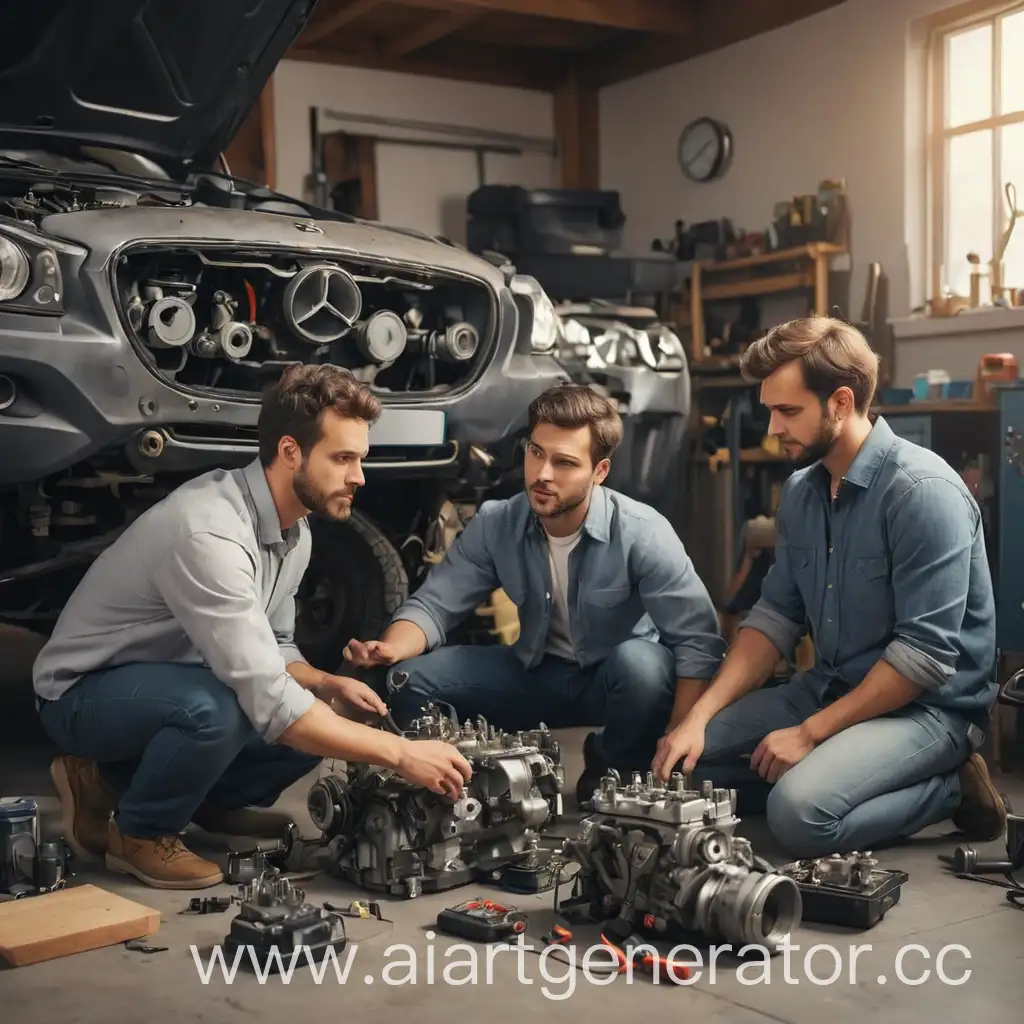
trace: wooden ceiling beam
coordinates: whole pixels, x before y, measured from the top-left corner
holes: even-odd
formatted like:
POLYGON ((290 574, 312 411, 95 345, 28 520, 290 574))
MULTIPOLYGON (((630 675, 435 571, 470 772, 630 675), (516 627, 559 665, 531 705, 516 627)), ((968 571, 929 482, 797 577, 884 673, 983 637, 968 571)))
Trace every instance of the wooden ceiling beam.
POLYGON ((561 79, 563 62, 559 56, 547 53, 478 45, 459 54, 432 55, 429 59, 415 54, 399 58, 389 57, 371 47, 343 51, 327 48, 295 46, 285 54, 286 59, 388 71, 453 80, 513 87, 551 93, 561 79))
POLYGON ((318 41, 331 35, 340 29, 363 16, 379 6, 381 0, 351 0, 351 2, 327 15, 310 23, 300 37, 301 46, 307 47, 318 41))
POLYGON ((694 30, 694 21, 687 4, 679 0, 400 0, 404 6, 450 11, 455 7, 493 13, 510 14, 565 21, 635 32, 659 32, 674 35, 685 35, 694 30))
MULTIPOLYGON (((586 84, 599 88, 617 83, 663 67, 688 60, 801 20, 844 3, 848 0, 691 0, 691 10, 695 23, 694 31, 687 38, 672 38, 664 37, 642 40, 626 46, 616 44, 591 51, 583 75, 586 84)), ((780 55, 780 59, 792 59, 792 54, 780 55)))
POLYGON ((397 58, 406 56, 460 31, 484 17, 484 12, 476 10, 465 10, 430 19, 424 24, 384 43, 382 47, 382 54, 389 58, 397 58))

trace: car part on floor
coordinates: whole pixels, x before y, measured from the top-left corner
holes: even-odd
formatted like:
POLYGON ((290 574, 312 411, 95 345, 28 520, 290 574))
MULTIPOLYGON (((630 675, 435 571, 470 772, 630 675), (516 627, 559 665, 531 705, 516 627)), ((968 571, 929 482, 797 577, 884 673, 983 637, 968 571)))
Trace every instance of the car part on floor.
POLYGON ((504 868, 528 860, 538 849, 537 832, 560 814, 564 775, 557 744, 543 724, 529 733, 501 733, 481 718, 461 724, 454 712, 431 702, 404 733, 410 739, 441 740, 453 743, 469 762, 474 773, 455 804, 378 766, 348 764, 346 773, 323 776, 309 790, 307 805, 311 818, 331 848, 332 871, 340 877, 369 890, 407 897, 444 890, 499 875, 504 868))
POLYGON ((15 899, 50 892, 64 887, 70 872, 71 852, 63 840, 45 841, 41 840, 38 806, 34 799, 26 797, 2 797, 0 801, 0 894, 15 899))
POLYGON ((900 899, 902 886, 910 877, 904 871, 880 869, 877 861, 870 852, 853 852, 846 855, 836 853, 826 857, 797 860, 778 869, 795 880, 800 889, 803 908, 802 921, 830 924, 866 930, 877 924, 900 899))
POLYGON ((687 788, 683 775, 674 773, 667 787, 656 784, 650 772, 645 782, 637 772, 626 785, 614 770, 605 775, 593 796, 594 813, 582 821, 578 837, 566 840, 559 855, 563 863, 579 863, 572 896, 556 906, 556 910, 583 909, 595 921, 605 922, 605 930, 630 934, 639 928, 657 934, 679 931, 777 952, 801 922, 801 894, 796 882, 754 854, 749 840, 736 836, 736 790, 713 789, 707 782, 700 792, 687 788))

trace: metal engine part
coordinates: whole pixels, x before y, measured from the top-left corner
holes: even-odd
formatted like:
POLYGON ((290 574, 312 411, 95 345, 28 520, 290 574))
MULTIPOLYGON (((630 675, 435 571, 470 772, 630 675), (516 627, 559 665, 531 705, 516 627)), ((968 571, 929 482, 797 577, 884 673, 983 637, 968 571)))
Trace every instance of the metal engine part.
POLYGON ((563 325, 563 333, 559 348, 564 356, 584 360, 589 369, 603 369, 616 366, 647 369, 662 373, 678 373, 686 367, 685 348, 677 333, 657 319, 655 311, 643 308, 623 307, 596 302, 565 305, 556 309, 563 325))
POLYGON ((683 932, 737 945, 754 945, 774 954, 802 921, 802 896, 795 881, 754 855, 749 840, 736 836, 736 791, 713 788, 707 783, 700 792, 687 788, 683 775, 674 774, 666 787, 656 784, 650 772, 644 781, 638 772, 626 786, 615 771, 607 773, 594 795, 594 813, 583 820, 578 836, 565 842, 558 860, 580 864, 573 895, 566 903, 585 906, 594 920, 623 919, 629 926, 659 933, 683 932))
POLYGON ((821 858, 801 860, 782 866, 779 870, 786 873, 802 884, 839 886, 851 889, 868 889, 874 887, 877 883, 878 860, 869 852, 862 853, 855 851, 845 855, 837 853, 821 858))
POLYGON ((319 779, 310 789, 306 803, 312 819, 330 845, 333 873, 367 890, 408 897, 451 889, 486 877, 536 856, 536 832, 561 815, 564 775, 558 745, 544 725, 525 733, 499 732, 481 718, 463 723, 434 704, 428 704, 404 735, 413 740, 441 740, 454 744, 472 766, 473 776, 455 803, 409 782, 389 770, 367 765, 347 765, 345 774, 332 774, 319 779))
MULTIPOLYGON (((189 302, 178 296, 163 296, 161 288, 148 289, 147 297, 152 303, 144 314, 147 345, 155 349, 178 348, 187 344, 193 338, 196 328, 195 314, 189 302)), ((139 299, 140 315, 142 307, 139 299)))
POLYGON ((189 350, 195 355, 205 358, 225 357, 234 360, 244 359, 248 355, 253 343, 253 335, 251 327, 247 324, 234 319, 237 309, 237 301, 224 291, 218 291, 213 294, 210 327, 189 343, 189 350))

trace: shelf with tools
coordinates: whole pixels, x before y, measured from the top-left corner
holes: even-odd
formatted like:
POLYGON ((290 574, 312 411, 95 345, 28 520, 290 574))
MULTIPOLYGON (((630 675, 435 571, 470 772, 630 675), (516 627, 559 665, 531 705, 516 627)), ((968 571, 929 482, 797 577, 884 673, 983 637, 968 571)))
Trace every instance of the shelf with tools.
POLYGON ((831 259, 847 254, 845 247, 828 242, 811 242, 804 245, 721 261, 694 261, 689 285, 692 368, 697 371, 721 369, 720 359, 707 354, 704 312, 704 302, 748 298, 808 289, 813 291, 812 312, 824 316, 830 308, 829 289, 829 272, 831 259))

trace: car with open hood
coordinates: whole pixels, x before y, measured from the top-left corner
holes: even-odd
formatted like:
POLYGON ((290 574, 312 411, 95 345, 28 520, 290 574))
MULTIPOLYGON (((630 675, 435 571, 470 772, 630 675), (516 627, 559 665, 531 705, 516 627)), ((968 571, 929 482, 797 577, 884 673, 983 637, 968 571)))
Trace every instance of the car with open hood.
POLYGON ((314 557, 298 599, 297 641, 314 664, 334 670, 348 638, 375 636, 480 499, 515 479, 528 404, 539 392, 568 375, 555 357, 561 323, 540 285, 499 258, 486 259, 448 242, 325 209, 230 176, 221 155, 256 101, 274 68, 309 19, 314 3, 294 0, 53 0, 52 4, 7 7, 0 21, 0 617, 45 632, 88 565, 132 519, 189 477, 215 467, 243 465, 257 456, 256 426, 261 393, 289 364, 329 362, 348 367, 379 394, 384 412, 372 431, 366 483, 348 523, 313 522, 314 557))

